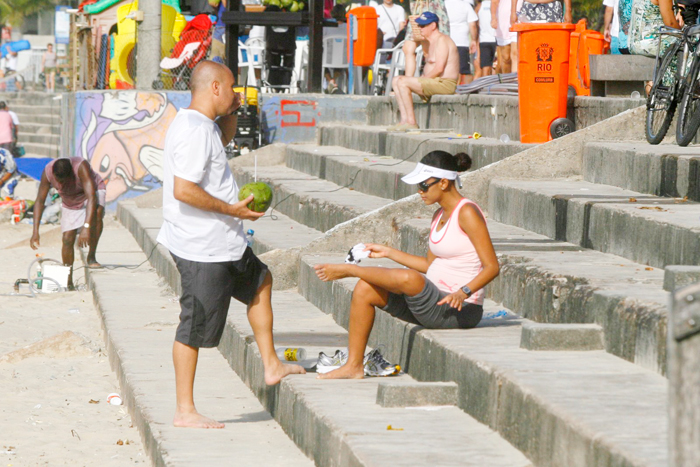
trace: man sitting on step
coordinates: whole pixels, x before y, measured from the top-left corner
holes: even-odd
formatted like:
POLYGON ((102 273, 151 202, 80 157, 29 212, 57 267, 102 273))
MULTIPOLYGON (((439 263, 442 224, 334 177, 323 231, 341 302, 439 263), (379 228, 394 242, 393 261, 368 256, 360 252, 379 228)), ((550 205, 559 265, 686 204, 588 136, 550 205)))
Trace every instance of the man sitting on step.
POLYGON ((415 117, 412 93, 416 93, 427 103, 432 95, 450 95, 455 93, 459 77, 460 67, 458 48, 449 36, 441 33, 438 29, 439 18, 436 14, 426 11, 415 20, 427 42, 424 48, 426 60, 422 77, 394 76, 392 84, 400 113, 401 119, 397 125, 390 127, 388 131, 404 131, 418 128, 415 117))

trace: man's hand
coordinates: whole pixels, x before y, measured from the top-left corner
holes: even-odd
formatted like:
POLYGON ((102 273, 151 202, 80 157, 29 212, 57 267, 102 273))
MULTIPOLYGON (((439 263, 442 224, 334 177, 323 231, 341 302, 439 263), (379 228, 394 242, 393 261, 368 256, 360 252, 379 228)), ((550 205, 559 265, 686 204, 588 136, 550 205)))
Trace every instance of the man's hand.
POLYGON ((477 42, 475 41, 471 41, 470 44, 470 53, 473 54, 477 53, 478 48, 477 46, 477 42))
POLYGON ((81 249, 82 248, 89 246, 90 234, 89 228, 87 228, 83 227, 78 237, 78 245, 81 249))
POLYGON ((572 14, 569 8, 567 11, 564 16, 564 23, 570 24, 573 22, 572 19, 572 14))
POLYGON ((34 232, 30 240, 30 245, 33 250, 35 250, 39 248, 40 244, 40 236, 38 232, 34 232))
POLYGON ((448 304, 449 306, 458 310, 461 310, 464 301, 468 298, 466 294, 460 289, 458 291, 448 295, 438 302, 437 305, 448 304))
POLYGON ((498 24, 497 19, 495 16, 492 16, 491 22, 491 26, 493 29, 497 29, 498 28, 498 24))
POLYGON ((511 25, 514 25, 518 23, 518 19, 517 14, 516 12, 512 12, 511 15, 510 21, 511 25))
POLYGON ((611 27, 610 25, 605 29, 604 34, 604 40, 607 42, 611 42, 611 27))
POLYGON ((254 200, 254 195, 252 194, 245 199, 234 204, 230 205, 230 210, 229 215, 245 220, 254 221, 264 216, 264 212, 261 213, 250 210, 247 206, 250 202, 254 200))

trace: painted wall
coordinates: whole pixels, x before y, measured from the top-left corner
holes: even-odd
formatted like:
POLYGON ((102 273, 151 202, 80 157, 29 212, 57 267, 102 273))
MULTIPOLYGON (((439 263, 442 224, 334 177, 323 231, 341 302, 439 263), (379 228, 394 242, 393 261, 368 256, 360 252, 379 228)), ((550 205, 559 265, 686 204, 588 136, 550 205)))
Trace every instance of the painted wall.
MULTIPOLYGON (((163 171, 163 148, 168 127, 179 109, 188 106, 191 100, 190 92, 144 92, 130 90, 126 91, 88 91, 66 94, 63 104, 62 156, 78 155, 89 161, 91 166, 107 183, 107 210, 115 210, 118 200, 134 197, 161 186, 163 171)), ((261 126, 266 142, 305 143, 316 141, 316 127, 322 122, 339 121, 365 123, 368 97, 351 97, 339 98, 315 94, 273 94, 261 96, 261 126)))

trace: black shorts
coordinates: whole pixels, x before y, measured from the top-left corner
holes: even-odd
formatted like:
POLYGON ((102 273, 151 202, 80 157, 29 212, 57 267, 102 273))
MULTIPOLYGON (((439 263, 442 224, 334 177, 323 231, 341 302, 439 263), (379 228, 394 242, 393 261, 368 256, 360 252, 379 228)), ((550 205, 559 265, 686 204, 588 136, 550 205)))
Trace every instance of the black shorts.
POLYGON ((460 73, 465 75, 472 74, 471 69, 470 56, 469 47, 457 47, 459 56, 460 68, 460 73))
POLYGON ((460 311, 446 304, 437 305, 438 301, 449 294, 439 290, 437 286, 426 278, 423 290, 415 296, 409 296, 401 294, 389 293, 387 304, 382 309, 398 319, 423 326, 429 329, 467 329, 475 327, 481 320, 483 313, 483 306, 469 303, 465 303, 460 311))
POLYGON ((215 347, 219 344, 225 325, 231 297, 247 305, 252 301, 267 275, 268 267, 257 258, 250 248, 247 248, 242 258, 237 261, 208 263, 191 261, 172 255, 181 276, 182 289, 180 323, 177 329, 175 340, 192 347, 215 347))
POLYGON ((493 67, 494 62, 497 48, 496 42, 485 42, 479 44, 480 56, 480 65, 482 68, 487 67, 493 67))

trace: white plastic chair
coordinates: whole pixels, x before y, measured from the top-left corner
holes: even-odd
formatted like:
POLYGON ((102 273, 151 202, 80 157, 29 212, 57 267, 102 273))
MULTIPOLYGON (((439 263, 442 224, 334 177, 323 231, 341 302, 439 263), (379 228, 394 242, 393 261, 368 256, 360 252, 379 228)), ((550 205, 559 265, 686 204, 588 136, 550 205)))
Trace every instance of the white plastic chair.
MULTIPOLYGON (((338 35, 339 36, 328 36, 323 39, 323 55, 322 64, 323 70, 345 70, 345 76, 347 76, 349 65, 347 46, 347 37, 338 35)), ((344 79, 342 85, 338 82, 338 87, 342 89, 347 93, 347 79, 344 79)))
POLYGON ((245 42, 245 48, 247 52, 249 70, 247 84, 253 86, 257 86, 257 80, 255 70, 261 70, 264 62, 263 56, 265 47, 265 41, 263 38, 256 37, 250 38, 245 42))
POLYGON ((392 80, 396 73, 405 69, 405 55, 402 49, 404 42, 403 40, 393 48, 379 49, 376 50, 374 62, 372 66, 372 94, 378 95, 378 89, 380 70, 387 70, 386 77, 387 81, 384 94, 387 95, 391 92, 392 80), (391 60, 387 63, 383 63, 390 53, 392 54, 391 60))
POLYGON ((309 40, 298 40, 296 43, 295 64, 292 80, 292 85, 296 85, 297 91, 302 92, 307 89, 308 73, 308 58, 309 40))

